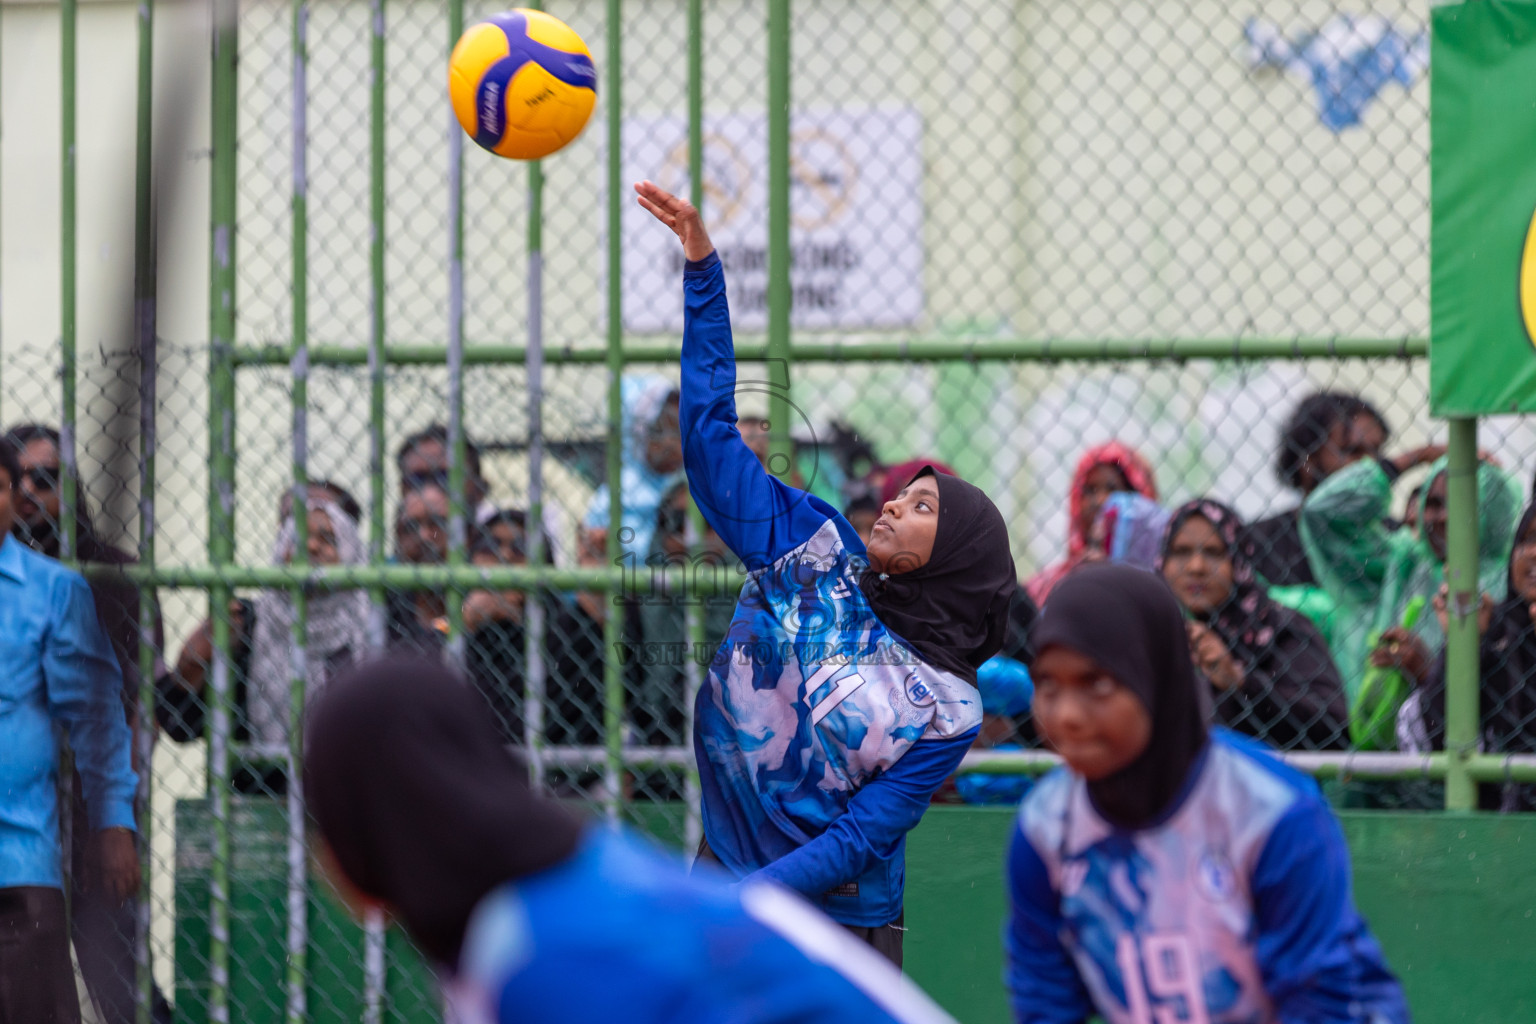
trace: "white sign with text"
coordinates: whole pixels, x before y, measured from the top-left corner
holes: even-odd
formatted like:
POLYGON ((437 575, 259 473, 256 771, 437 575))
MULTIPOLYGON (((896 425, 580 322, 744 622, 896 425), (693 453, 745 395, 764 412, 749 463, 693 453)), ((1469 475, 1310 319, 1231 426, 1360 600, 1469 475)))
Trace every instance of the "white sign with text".
MULTIPOLYGON (((791 249, 792 323, 799 328, 834 329, 903 327, 917 322, 924 310, 922 121, 915 109, 897 108, 796 112, 791 125, 791 249)), ((767 115, 737 114, 704 119, 704 213, 708 230, 726 266, 733 321, 743 331, 763 330, 767 321, 767 115)), ((631 201, 623 218, 623 320, 628 332, 673 332, 682 330, 681 251, 674 237, 631 201)), ((624 182, 648 179, 681 196, 689 194, 687 124, 683 118, 633 116, 624 121, 624 182)))

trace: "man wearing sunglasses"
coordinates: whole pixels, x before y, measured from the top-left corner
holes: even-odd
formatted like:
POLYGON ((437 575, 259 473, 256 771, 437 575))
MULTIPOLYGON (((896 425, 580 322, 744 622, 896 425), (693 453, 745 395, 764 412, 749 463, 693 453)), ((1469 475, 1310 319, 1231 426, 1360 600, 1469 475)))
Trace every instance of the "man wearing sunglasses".
MULTIPOLYGON (((77 574, 27 548, 10 530, 23 472, 12 446, 0 443, 0 647, 8 653, 0 679, 0 869, 0 1020, 72 1024, 81 1020, 70 959, 60 851, 60 809, 57 794, 60 727, 67 733, 85 800, 72 824, 91 856, 75 860, 75 889, 101 907, 120 908, 139 885, 134 806, 136 779, 130 764, 131 738, 119 706, 120 670, 98 620, 86 582, 77 574)), ((128 917, 128 978, 132 980, 132 913, 128 917)), ((88 964, 87 948, 76 933, 82 966, 88 964)), ((126 1018, 102 1015, 110 1020, 133 1019, 131 994, 126 1018)), ((84 910, 78 901, 74 909, 77 923, 84 910)))
MULTIPOLYGON (((105 1024, 127 1024, 135 1019, 136 970, 134 956, 136 910, 134 899, 114 899, 105 887, 86 884, 102 867, 94 862, 99 852, 88 843, 89 829, 73 828, 71 931, 87 987, 105 1024)), ((11 427, 0 440, 0 444, 17 459, 18 474, 12 492, 13 537, 38 553, 58 560, 64 536, 60 436, 50 425, 26 423, 11 427)), ((138 722, 140 627, 140 594, 132 585, 95 579, 89 584, 97 618, 118 662, 123 710, 128 726, 136 733, 138 722)), ((82 564, 123 565, 135 562, 134 556, 99 539, 87 510, 84 489, 76 487, 76 535, 72 558, 82 564)), ((83 824, 86 813, 79 776, 74 781, 73 821, 83 824)), ((169 1020, 169 1010, 158 990, 154 991, 154 1021, 169 1020)), ((156 617, 157 648, 161 645, 156 617)), ((132 836, 123 838, 131 850, 132 836)))

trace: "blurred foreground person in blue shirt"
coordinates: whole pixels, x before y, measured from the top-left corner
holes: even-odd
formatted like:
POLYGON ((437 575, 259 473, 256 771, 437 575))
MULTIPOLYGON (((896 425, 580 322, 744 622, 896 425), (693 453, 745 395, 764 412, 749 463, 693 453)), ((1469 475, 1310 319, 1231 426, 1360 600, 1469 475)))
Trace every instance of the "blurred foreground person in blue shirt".
POLYGON ((1402 990, 1352 899, 1349 855, 1342 832, 1313 780, 1282 763, 1271 749, 1225 730, 1208 728, 1209 696, 1196 675, 1179 602, 1161 578, 1130 565, 1083 566, 1054 588, 1036 626, 1033 712, 1037 725, 1065 763, 1034 786, 1022 802, 1007 861, 1012 910, 1005 932, 1007 971, 1016 1024, 1080 1024, 1096 1016, 1109 1024, 1150 1024, 1175 1021, 1226 1024, 1409 1024, 1402 990))
POLYGON ((880 956, 787 889, 762 881, 736 885, 711 870, 689 875, 681 861, 619 830, 592 824, 530 791, 524 766, 506 747, 482 699, 438 662, 396 657, 358 666, 334 681, 311 709, 304 766, 305 798, 318 828, 317 857, 353 909, 380 907, 400 922, 443 973, 448 996, 462 1024, 572 1024, 729 1022, 733 1024, 953 1024, 952 1020, 880 956))
POLYGON ((73 828, 90 830, 95 840, 86 883, 118 904, 137 890, 140 874, 134 831, 135 774, 130 763, 131 736, 123 713, 121 671, 108 638, 98 622, 92 594, 82 576, 31 550, 10 535, 20 468, 12 447, 0 444, 0 1024, 74 1024, 80 1020, 65 914, 57 792, 60 749, 56 725, 66 732, 86 799, 88 821, 73 822, 73 828))

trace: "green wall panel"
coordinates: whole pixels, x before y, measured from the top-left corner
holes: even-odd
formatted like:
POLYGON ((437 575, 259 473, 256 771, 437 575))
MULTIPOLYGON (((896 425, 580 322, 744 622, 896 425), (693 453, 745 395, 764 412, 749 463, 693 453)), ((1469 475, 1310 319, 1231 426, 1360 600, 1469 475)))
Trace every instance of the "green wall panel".
MULTIPOLYGON (((1357 900, 1405 985, 1417 1024, 1529 1024, 1536 1014, 1536 817, 1345 812, 1340 815, 1353 853, 1357 900)), ((1001 932, 1006 906, 1002 874, 1003 855, 1014 818, 1012 808, 933 807, 908 840, 907 972, 963 1024, 1004 1024, 1009 1020, 1002 982, 1001 932)), ((251 1024, 282 1021, 285 877, 283 806, 277 801, 235 799, 232 826, 232 1019, 251 1024)), ((176 992, 179 1021, 206 1020, 210 829, 206 803, 185 800, 178 805, 176 992)), ((312 1022, 358 1021, 362 1010, 362 936, 330 898, 312 891, 309 1008, 312 1022)), ((390 931, 384 1020, 425 1024, 439 1019, 437 996, 429 975, 399 931, 390 931)), ((677 844, 682 808, 670 805, 636 805, 632 821, 677 844)))
MULTIPOLYGON (((1357 902, 1406 988, 1416 1024, 1529 1024, 1536 1016, 1536 817, 1345 812, 1340 815, 1353 856, 1357 902)), ((1001 862, 1015 814, 1012 808, 932 808, 909 838, 906 959, 907 972, 964 1024, 1002 1024, 1009 1019, 1003 988, 1000 937, 1006 905, 1001 862)))

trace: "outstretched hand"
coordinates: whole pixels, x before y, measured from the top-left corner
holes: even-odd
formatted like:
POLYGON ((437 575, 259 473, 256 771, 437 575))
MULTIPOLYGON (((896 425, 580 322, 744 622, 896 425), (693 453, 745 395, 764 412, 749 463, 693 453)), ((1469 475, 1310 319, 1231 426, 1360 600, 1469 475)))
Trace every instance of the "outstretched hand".
POLYGON ((691 262, 705 259, 715 249, 705 230, 700 212, 688 201, 672 194, 647 180, 635 184, 639 204, 676 234, 683 244, 685 258, 691 262))

